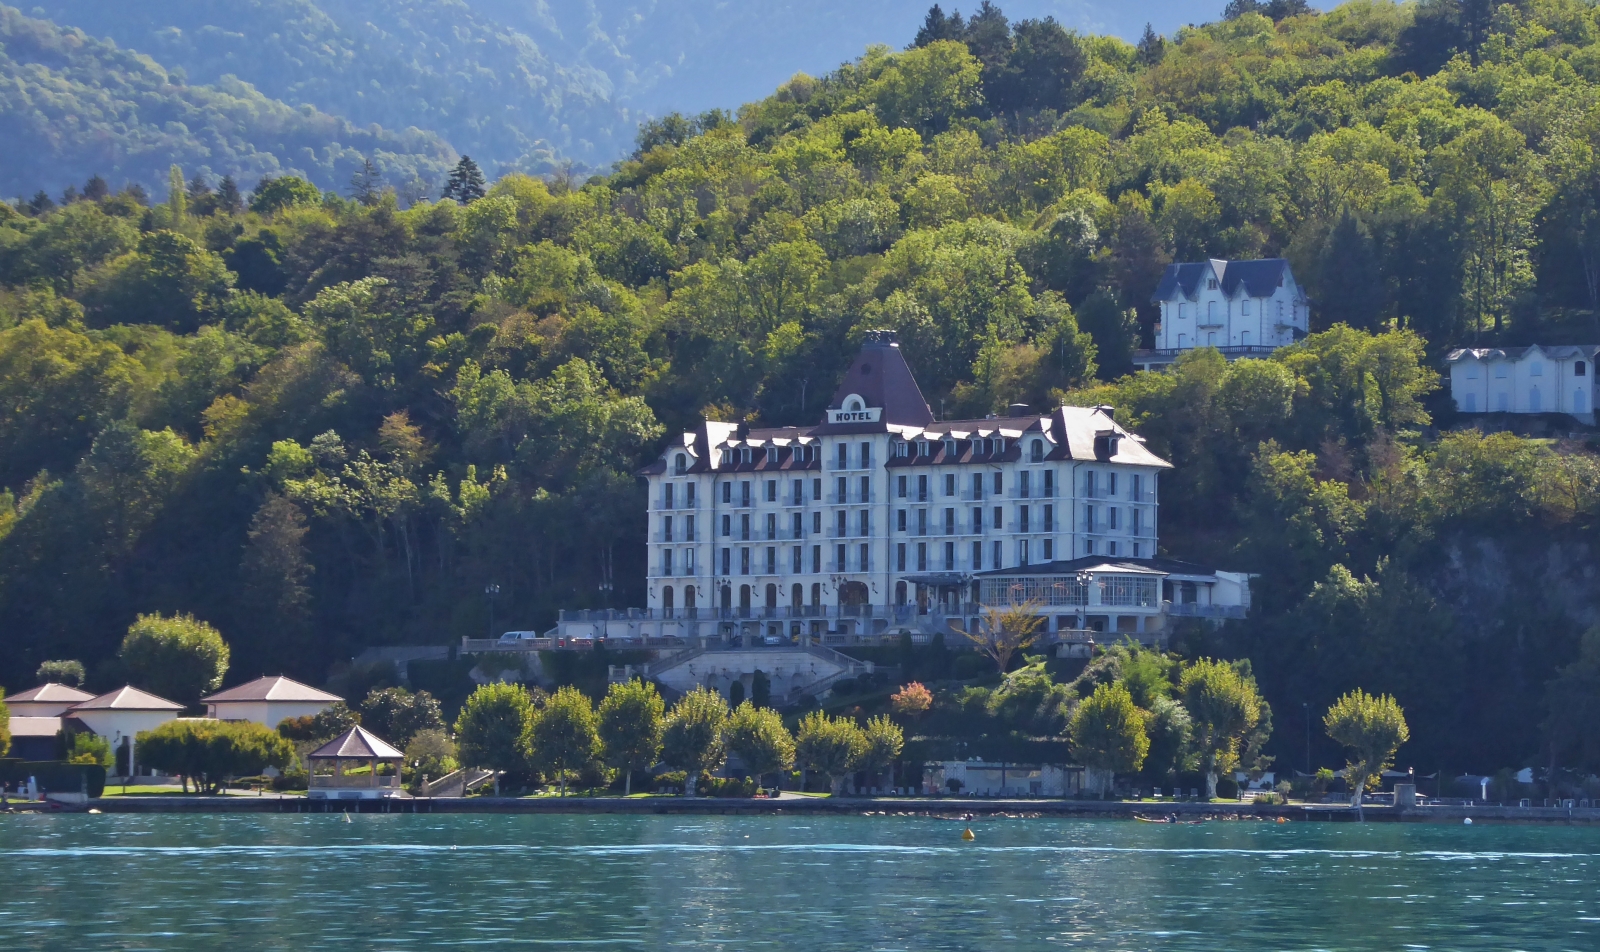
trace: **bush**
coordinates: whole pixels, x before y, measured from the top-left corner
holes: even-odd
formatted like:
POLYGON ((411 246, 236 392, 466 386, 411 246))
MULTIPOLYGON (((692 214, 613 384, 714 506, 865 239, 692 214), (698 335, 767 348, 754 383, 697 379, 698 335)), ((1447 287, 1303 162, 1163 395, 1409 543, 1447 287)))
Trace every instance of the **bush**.
POLYGON ((295 755, 293 745, 278 733, 262 725, 248 722, 225 722, 197 719, 182 719, 168 722, 153 730, 139 733, 136 740, 139 762, 184 777, 185 783, 192 778, 207 792, 219 792, 228 778, 259 774, 270 766, 281 770, 288 767, 295 755))
POLYGON ((969 680, 987 673, 991 670, 988 666, 991 662, 975 652, 964 652, 957 655, 951 667, 952 677, 957 680, 969 680))
POLYGON ((688 776, 685 771, 668 771, 657 775, 655 779, 655 785, 657 792, 668 793, 681 793, 688 776))
POLYGON ((1239 791, 1239 785, 1232 777, 1226 776, 1218 778, 1217 787, 1217 796, 1222 799, 1237 799, 1239 791))

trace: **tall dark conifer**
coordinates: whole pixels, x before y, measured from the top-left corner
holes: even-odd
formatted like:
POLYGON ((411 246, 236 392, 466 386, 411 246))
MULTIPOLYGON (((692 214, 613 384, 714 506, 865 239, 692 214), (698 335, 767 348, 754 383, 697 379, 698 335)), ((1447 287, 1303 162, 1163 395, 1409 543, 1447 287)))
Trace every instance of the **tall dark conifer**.
POLYGON ((1377 329, 1381 321, 1386 299, 1374 242, 1355 215, 1347 207, 1327 237, 1318 263, 1319 285, 1316 304, 1319 318, 1312 330, 1321 330, 1341 322, 1362 330, 1377 329))
POLYGON ((963 40, 966 26, 958 9, 947 18, 940 5, 936 4, 929 9, 922 26, 919 28, 912 45, 916 47, 924 47, 934 42, 944 40, 963 40))
POLYGON ((484 196, 486 192, 486 180, 478 166, 469 156, 463 155, 451 173, 442 194, 442 198, 454 200, 461 204, 468 204, 484 196))
POLYGON ((231 176, 224 176, 219 184, 217 192, 217 206, 219 210, 229 215, 235 215, 241 213, 244 207, 243 197, 231 176))

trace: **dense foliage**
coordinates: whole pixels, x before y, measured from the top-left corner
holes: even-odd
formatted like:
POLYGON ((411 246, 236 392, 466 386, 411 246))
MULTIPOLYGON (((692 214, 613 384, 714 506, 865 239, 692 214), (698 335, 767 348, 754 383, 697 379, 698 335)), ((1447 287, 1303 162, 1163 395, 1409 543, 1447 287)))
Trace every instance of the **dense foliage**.
MULTIPOLYGON (((1169 554, 1261 573, 1249 622, 1179 637, 1188 655, 1247 659, 1298 767, 1303 724, 1355 686, 1394 696, 1407 712, 1419 765, 1485 769, 1546 759, 1547 683, 1588 684, 1579 637, 1597 611, 1586 578, 1600 473, 1586 445, 1459 430, 1438 388, 1441 353, 1468 342, 1580 341, 1596 331, 1597 168, 1600 42, 1593 8, 1565 0, 1528 0, 1477 19, 1469 5, 1433 0, 1419 7, 1357 1, 1318 16, 1270 6, 1134 46, 984 10, 960 23, 930 17, 913 49, 876 48, 824 78, 799 77, 732 116, 668 117, 643 127, 634 156, 587 184, 504 175, 478 199, 403 204, 369 176, 345 198, 281 176, 247 194, 193 165, 169 173, 162 203, 92 178, 72 194, 0 210, 0 680, 20 684, 47 658, 81 657, 103 685, 117 636, 140 612, 189 612, 226 632, 238 671, 277 670, 321 682, 330 663, 376 643, 440 643, 487 631, 491 611, 510 628, 546 627, 557 609, 643 603, 643 493, 631 474, 669 432, 704 415, 778 424, 814 422, 865 328, 895 329, 935 411, 951 416, 1058 398, 1109 404, 1178 467, 1162 479, 1162 540, 1169 554), (1155 320, 1147 298, 1172 259, 1285 254, 1315 299, 1313 336, 1262 361, 1195 353, 1168 373, 1122 376, 1155 320)), ((1048 737, 1065 729, 1061 686, 1033 676, 1004 693, 1048 737)), ((1167 721, 1150 739, 1153 762, 1184 729, 1182 709, 1134 694, 1134 703, 1167 721)), ((519 757, 520 733, 491 743, 519 757)))

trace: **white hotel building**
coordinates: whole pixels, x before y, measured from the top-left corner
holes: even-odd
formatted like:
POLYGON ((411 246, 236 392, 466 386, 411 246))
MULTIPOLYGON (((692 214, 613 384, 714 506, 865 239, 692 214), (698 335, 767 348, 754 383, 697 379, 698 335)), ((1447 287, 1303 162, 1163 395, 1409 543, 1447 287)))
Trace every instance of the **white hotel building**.
MULTIPOLYGON (((1001 578, 1012 579, 1094 575, 1089 588, 1051 601, 1052 630, 1095 626, 1138 632, 1174 598, 1203 604, 1217 587, 1218 573, 1157 559, 1158 473, 1171 467, 1115 422, 1111 408, 1062 407, 1042 415, 1017 406, 1006 417, 936 422, 892 334, 871 331, 818 426, 753 429, 710 420, 676 440, 642 474, 649 483, 648 609, 625 612, 564 612, 557 632, 567 637, 722 639, 925 633, 974 623, 979 603, 1001 578)), ((1249 598, 1237 593, 1239 577, 1233 579, 1232 605, 1249 598)))

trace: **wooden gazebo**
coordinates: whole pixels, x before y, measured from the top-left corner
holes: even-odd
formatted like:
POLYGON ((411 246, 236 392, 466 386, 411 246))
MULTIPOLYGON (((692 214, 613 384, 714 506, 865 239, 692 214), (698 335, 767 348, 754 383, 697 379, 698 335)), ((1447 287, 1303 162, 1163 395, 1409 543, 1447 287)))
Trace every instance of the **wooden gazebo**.
POLYGON ((401 769, 404 757, 402 752, 362 727, 357 725, 306 756, 309 778, 308 796, 315 798, 359 799, 404 796, 401 785, 401 769))

